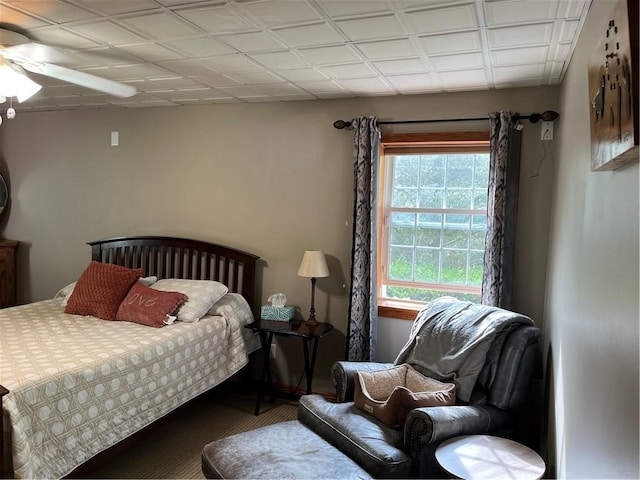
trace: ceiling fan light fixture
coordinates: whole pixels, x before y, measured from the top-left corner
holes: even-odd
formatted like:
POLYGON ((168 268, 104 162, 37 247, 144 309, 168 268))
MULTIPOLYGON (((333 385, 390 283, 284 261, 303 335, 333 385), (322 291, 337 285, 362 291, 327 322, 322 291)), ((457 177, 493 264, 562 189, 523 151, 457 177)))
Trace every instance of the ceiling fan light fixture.
POLYGON ((27 100, 37 93, 42 87, 42 86, 31 80, 26 77, 23 77, 27 79, 21 86, 16 96, 19 102, 21 103, 27 100))
POLYGON ((7 61, 0 61, 0 97, 17 97, 18 101, 21 103, 28 99, 37 93, 42 87, 17 69, 23 70, 21 68, 7 61))

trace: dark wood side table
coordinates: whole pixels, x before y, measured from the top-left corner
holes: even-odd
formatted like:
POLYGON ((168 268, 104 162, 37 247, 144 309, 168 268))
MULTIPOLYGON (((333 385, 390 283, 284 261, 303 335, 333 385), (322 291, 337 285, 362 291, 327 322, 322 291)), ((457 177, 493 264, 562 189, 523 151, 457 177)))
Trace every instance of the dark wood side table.
POLYGON ((10 307, 16 305, 16 250, 18 245, 18 241, 8 240, 0 240, 0 308, 10 307))
POLYGON ((257 417, 260 412, 260 407, 267 385, 273 402, 273 391, 270 361, 270 350, 274 335, 300 338, 302 340, 307 388, 306 394, 312 393, 312 383, 318 344, 320 338, 333 329, 333 325, 326 323, 320 323, 314 326, 308 325, 304 322, 294 323, 287 321, 266 320, 260 319, 244 327, 259 332, 263 357, 263 366, 261 380, 254 413, 257 417))
POLYGON ((4 387, 0 384, 0 478, 10 478, 7 476, 7 472, 5 472, 4 455, 4 431, 2 427, 3 410, 2 405, 3 400, 1 399, 10 392, 4 387))

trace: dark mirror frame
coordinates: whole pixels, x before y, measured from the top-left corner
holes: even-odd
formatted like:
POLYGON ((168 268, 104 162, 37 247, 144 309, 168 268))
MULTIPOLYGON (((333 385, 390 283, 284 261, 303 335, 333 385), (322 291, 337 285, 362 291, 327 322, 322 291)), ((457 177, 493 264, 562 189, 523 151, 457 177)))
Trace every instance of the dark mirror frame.
POLYGON ((8 186, 4 179, 5 178, 0 174, 0 222, 4 217, 8 211, 9 195, 9 191, 8 186))

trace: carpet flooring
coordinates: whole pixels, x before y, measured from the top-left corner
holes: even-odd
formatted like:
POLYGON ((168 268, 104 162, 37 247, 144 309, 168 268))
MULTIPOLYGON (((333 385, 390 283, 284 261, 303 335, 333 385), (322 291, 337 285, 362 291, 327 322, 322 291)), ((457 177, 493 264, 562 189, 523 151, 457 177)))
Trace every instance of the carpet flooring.
POLYGON ((204 445, 216 439, 253 429, 266 425, 296 419, 298 402, 277 398, 274 404, 263 401, 260 416, 254 416, 255 394, 242 393, 236 389, 222 386, 197 398, 167 416, 156 424, 128 440, 125 445, 115 447, 118 451, 108 454, 102 459, 98 458, 94 464, 80 469, 71 477, 82 478, 140 479, 204 479, 201 469, 201 452, 204 445))

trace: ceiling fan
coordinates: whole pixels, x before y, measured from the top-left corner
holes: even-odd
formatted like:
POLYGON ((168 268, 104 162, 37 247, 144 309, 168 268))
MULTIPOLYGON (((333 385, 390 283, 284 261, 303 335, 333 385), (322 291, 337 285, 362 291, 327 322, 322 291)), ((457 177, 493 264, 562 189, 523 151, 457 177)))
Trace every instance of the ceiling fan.
MULTIPOLYGON (((135 87, 119 82, 107 79, 83 72, 60 66, 50 62, 52 58, 64 58, 63 54, 55 48, 47 45, 33 42, 23 34, 4 28, 0 27, 0 100, 15 97, 21 102, 27 99, 38 91, 41 87, 30 78, 27 72, 38 74, 53 78, 118 97, 125 98, 133 96, 136 92, 135 87)), ((9 119, 16 115, 14 110, 11 117, 8 112, 9 119)))

